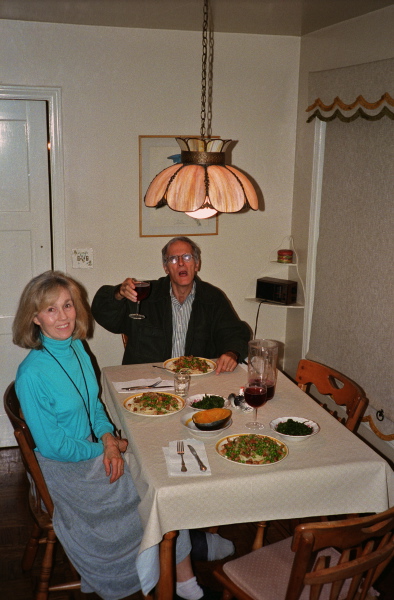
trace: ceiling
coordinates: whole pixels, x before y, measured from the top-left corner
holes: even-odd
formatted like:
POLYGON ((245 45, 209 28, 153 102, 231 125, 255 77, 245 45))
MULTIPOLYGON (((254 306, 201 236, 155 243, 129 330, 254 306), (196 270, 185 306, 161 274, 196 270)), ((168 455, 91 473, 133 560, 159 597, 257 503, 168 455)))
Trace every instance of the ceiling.
MULTIPOLYGON (((203 0, 0 0, 0 19, 4 19, 103 26, 202 31, 203 0)), ((211 0, 214 31, 221 32, 300 36, 349 19, 392 5, 393 0, 211 0)))

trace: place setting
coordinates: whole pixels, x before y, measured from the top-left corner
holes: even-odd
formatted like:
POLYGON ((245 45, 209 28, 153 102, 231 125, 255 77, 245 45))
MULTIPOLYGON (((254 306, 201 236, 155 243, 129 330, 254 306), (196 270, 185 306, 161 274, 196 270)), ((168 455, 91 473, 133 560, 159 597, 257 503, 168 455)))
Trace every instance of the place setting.
POLYGON ((167 467, 168 475, 172 477, 211 476, 211 471, 204 443, 195 439, 185 439, 181 440, 170 441, 167 447, 163 447, 163 451, 165 458, 167 467))
POLYGON ((143 378, 134 380, 130 380, 121 382, 113 382, 114 387, 118 393, 129 393, 133 391, 143 390, 158 389, 174 389, 174 382, 172 379, 164 380, 159 377, 155 378, 148 378, 150 379, 143 378))

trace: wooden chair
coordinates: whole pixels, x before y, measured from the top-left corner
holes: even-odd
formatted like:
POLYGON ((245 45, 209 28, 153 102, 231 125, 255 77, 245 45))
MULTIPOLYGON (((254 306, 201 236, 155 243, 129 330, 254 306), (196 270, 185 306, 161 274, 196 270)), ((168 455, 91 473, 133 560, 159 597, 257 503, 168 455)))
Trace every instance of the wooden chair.
MULTIPOLYGON (((324 403, 314 398, 320 405, 341 422, 352 432, 356 431, 367 407, 368 401, 360 387, 343 374, 329 367, 317 362, 305 359, 301 359, 299 363, 295 379, 302 390, 309 393, 311 385, 314 385, 320 394, 329 396, 334 400, 337 405, 346 407, 347 418, 340 418, 336 411, 332 410, 324 403)), ((257 524, 257 530, 255 539, 252 550, 255 550, 263 546, 265 530, 267 524, 264 520, 257 524)), ((325 516, 321 519, 327 519, 325 516)))
POLYGON ((295 379, 299 387, 309 394, 312 383, 321 395, 330 396, 338 406, 342 406, 346 407, 346 413, 347 417, 340 418, 336 411, 332 410, 324 403, 317 400, 320 404, 347 427, 351 432, 356 432, 366 409, 368 402, 363 391, 357 384, 341 373, 329 367, 317 362, 305 359, 301 359, 299 363, 295 379))
POLYGON ((32 435, 26 423, 21 416, 20 404, 15 391, 14 383, 10 383, 4 395, 4 404, 6 413, 9 418, 14 429, 14 434, 21 452, 23 463, 28 474, 30 483, 29 498, 29 503, 34 522, 30 538, 26 546, 22 560, 22 570, 29 571, 32 567, 36 557, 39 543, 45 543, 45 550, 42 562, 35 596, 35 600, 47 600, 49 592, 65 590, 80 590, 80 582, 77 574, 70 562, 71 569, 76 581, 54 585, 49 585, 54 559, 54 552, 57 538, 52 525, 53 503, 34 451, 35 445, 32 435))
POLYGON ((321 523, 310 523, 298 525, 293 536, 250 553, 216 568, 214 575, 224 588, 222 599, 227 600, 233 597, 242 600, 342 600, 364 600, 376 580, 394 556, 394 507, 382 513, 371 516, 321 523))
POLYGON ((125 349, 128 341, 128 336, 125 334, 121 334, 122 338, 123 346, 125 349))

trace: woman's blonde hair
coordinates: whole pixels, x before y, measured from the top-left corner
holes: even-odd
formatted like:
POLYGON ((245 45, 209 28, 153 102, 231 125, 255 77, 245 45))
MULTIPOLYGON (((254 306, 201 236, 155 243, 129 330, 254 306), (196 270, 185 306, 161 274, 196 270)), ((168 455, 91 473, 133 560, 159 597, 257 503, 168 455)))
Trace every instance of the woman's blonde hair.
POLYGON ((33 322, 34 317, 42 310, 51 305, 59 296, 60 288, 64 288, 69 292, 76 311, 76 323, 72 339, 86 339, 93 336, 93 319, 91 313, 86 291, 80 283, 60 271, 47 271, 32 279, 26 286, 22 293, 16 315, 13 324, 13 343, 23 348, 34 349, 41 349, 40 327, 33 322))

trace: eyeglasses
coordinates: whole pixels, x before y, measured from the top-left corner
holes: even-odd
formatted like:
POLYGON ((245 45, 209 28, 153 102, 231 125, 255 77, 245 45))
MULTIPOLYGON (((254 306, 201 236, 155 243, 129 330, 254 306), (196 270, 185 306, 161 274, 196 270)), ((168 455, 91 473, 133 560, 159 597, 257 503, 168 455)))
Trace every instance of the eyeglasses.
POLYGON ((182 258, 183 262, 187 263, 193 260, 194 260, 194 256, 192 254, 186 253, 187 254, 179 255, 174 255, 170 256, 165 259, 165 263, 177 264, 180 258, 182 258))

